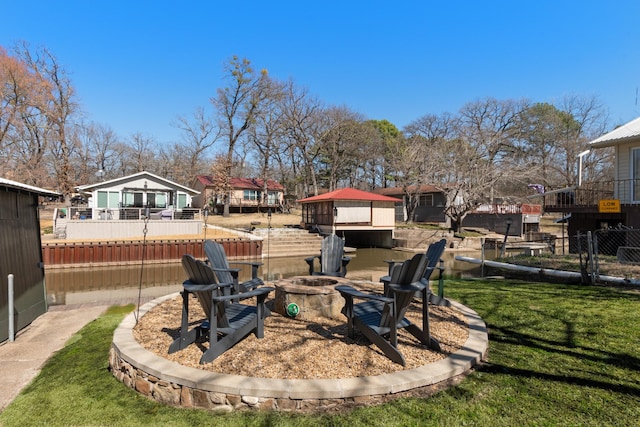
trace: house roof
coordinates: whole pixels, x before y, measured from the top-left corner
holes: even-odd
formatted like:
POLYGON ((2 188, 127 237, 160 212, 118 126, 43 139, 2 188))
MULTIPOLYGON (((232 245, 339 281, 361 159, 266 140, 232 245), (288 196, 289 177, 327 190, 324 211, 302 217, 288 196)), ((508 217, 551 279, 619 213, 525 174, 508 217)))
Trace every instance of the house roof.
MULTIPOLYGON (((230 186, 235 189, 252 189, 259 190, 263 189, 264 181, 263 179, 253 178, 230 178, 230 186)), ((212 186, 213 184, 212 177, 205 175, 199 175, 195 178, 205 187, 212 186)), ((284 191, 284 187, 276 181, 268 179, 267 182, 267 190, 284 191)))
POLYGON ((2 178, 0 178, 0 186, 22 190, 24 190, 41 195, 48 196, 60 196, 61 193, 56 192, 37 187, 10 180, 2 178))
POLYGON ((600 148, 618 145, 619 143, 640 141, 640 117, 637 118, 590 142, 589 145, 595 148, 600 148))
POLYGON ((330 192, 298 200, 298 202, 303 203, 326 201, 339 200, 377 201, 397 202, 397 198, 390 197, 383 195, 350 188, 343 188, 330 192))
MULTIPOLYGON (((418 187, 414 185, 408 187, 409 192, 415 192, 417 188, 419 193, 440 193, 443 191, 432 185, 424 184, 418 187)), ((401 187, 391 187, 387 188, 383 188, 374 190, 375 193, 389 196, 404 195, 404 189, 401 187)))
POLYGON ((199 194, 199 191, 190 188, 179 184, 146 171, 142 171, 134 174, 106 181, 79 186, 76 188, 82 192, 91 192, 99 188, 104 188, 111 187, 120 183, 130 181, 141 178, 147 178, 154 181, 164 183, 165 185, 179 189, 187 193, 194 194, 199 194))

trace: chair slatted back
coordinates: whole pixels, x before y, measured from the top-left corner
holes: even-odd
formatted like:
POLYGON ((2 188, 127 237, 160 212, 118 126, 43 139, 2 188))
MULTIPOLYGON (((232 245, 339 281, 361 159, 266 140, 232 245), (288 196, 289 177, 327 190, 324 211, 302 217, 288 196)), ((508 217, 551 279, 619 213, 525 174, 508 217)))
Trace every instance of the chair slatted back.
MULTIPOLYGON (((211 240, 206 240, 204 244, 204 250, 209 262, 213 268, 224 269, 228 269, 230 268, 223 245, 211 240)), ((220 283, 233 283, 233 278, 230 272, 226 271, 217 271, 216 273, 220 283)))
POLYGON ((425 279, 429 280, 430 276, 437 266, 446 248, 447 240, 442 238, 440 241, 436 242, 430 244, 427 250, 426 255, 428 263, 424 276, 425 279))
MULTIPOLYGON (((185 254, 182 258, 182 262, 183 268, 187 274, 189 282, 193 284, 198 284, 207 285, 219 283, 213 270, 205 263, 196 259, 191 254, 185 254)), ((205 314, 208 318, 212 309, 212 291, 204 291, 200 292, 194 292, 205 314)), ((228 324, 223 304, 218 307, 217 317, 221 327, 227 326, 228 324)))
POLYGON ((329 273, 340 272, 342 260, 344 253, 344 240, 335 234, 331 234, 323 239, 321 246, 321 271, 324 273, 329 273))
MULTIPOLYGON (((416 254, 410 259, 405 261, 401 264, 394 266, 392 273, 390 284, 405 285, 410 285, 420 281, 423 277, 427 268, 428 260, 425 254, 416 254)), ((414 292, 397 292, 393 294, 396 301, 396 311, 395 316, 392 316, 389 303, 385 305, 380 322, 380 326, 388 326, 392 321, 399 322, 404 316, 414 296, 414 292)))

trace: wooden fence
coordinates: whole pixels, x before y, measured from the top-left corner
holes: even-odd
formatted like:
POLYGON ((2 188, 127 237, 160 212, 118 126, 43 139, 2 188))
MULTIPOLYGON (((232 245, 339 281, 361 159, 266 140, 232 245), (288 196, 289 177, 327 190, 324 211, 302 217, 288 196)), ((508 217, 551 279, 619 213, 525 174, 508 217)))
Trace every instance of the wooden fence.
MULTIPOLYGON (((103 265, 120 265, 142 262, 143 258, 145 262, 155 263, 168 262, 179 262, 184 254, 188 253, 197 258, 204 258, 203 240, 150 240, 146 242, 140 241, 117 241, 70 243, 42 243, 42 250, 43 261, 46 268, 84 266, 96 264, 103 265)), ((262 241, 245 239, 217 239, 216 241, 222 244, 229 259, 260 259, 262 255, 262 241)))

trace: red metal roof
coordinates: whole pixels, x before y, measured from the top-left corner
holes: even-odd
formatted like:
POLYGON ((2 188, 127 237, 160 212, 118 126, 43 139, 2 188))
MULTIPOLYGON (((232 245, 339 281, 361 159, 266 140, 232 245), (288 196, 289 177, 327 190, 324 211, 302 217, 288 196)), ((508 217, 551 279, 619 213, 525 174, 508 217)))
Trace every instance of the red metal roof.
POLYGON ((351 188, 344 188, 323 194, 302 199, 297 202, 303 203, 336 200, 349 200, 372 201, 398 202, 398 199, 382 195, 351 188))

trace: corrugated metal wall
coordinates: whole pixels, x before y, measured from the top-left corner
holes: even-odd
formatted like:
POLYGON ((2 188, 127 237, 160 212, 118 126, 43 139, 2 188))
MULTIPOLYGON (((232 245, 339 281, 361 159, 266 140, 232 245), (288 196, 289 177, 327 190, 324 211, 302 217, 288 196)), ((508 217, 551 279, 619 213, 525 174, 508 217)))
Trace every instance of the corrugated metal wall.
MULTIPOLYGON (((203 240, 150 240, 145 243, 138 241, 99 242, 85 243, 47 243, 42 246, 44 263, 47 268, 80 265, 100 264, 105 265, 119 265, 142 262, 144 252, 144 262, 179 262, 184 254, 191 254, 197 258, 204 257, 203 240)), ((262 254, 262 240, 219 239, 218 242, 222 244, 229 259, 260 259, 262 254)))
POLYGON ((47 311, 46 305, 39 222, 37 209, 38 201, 38 195, 27 191, 0 186, 0 282, 1 286, 0 299, 0 341, 8 340, 8 274, 14 274, 14 326, 16 332, 28 325, 36 318, 47 311))

